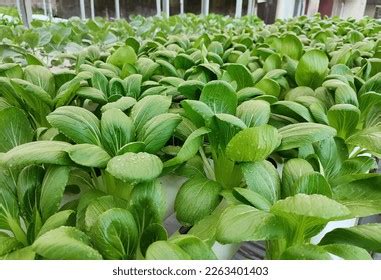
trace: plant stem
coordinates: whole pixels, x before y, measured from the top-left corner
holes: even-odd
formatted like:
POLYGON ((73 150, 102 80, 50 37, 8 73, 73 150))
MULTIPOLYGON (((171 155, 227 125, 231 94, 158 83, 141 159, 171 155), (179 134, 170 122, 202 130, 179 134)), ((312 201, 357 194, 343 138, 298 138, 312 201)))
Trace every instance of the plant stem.
POLYGON ((204 163, 205 169, 206 169, 207 177, 213 180, 216 180, 215 174, 213 169, 208 160, 202 147, 200 147, 199 150, 199 152, 204 163))
POLYGON ((276 240, 273 240, 267 241, 266 246, 266 259, 273 260, 277 260, 281 258, 281 256, 287 247, 287 240, 285 239, 280 239, 276 240))
POLYGON ((21 227, 20 224, 11 217, 8 218, 8 223, 10 228, 14 235, 16 239, 20 242, 25 246, 29 245, 28 244, 27 238, 26 234, 21 227))

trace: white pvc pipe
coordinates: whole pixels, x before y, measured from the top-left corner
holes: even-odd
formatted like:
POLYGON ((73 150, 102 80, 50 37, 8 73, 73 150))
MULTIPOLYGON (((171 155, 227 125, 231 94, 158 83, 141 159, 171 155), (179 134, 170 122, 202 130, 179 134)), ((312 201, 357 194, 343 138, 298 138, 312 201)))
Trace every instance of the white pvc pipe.
POLYGON ((305 13, 305 3, 306 5, 305 0, 302 0, 300 4, 301 8, 300 6, 300 15, 304 15, 305 13))
POLYGON ((201 13, 202 15, 207 16, 209 13, 209 0, 202 0, 201 7, 201 13))
POLYGON ((316 14, 317 13, 318 13, 320 2, 320 0, 310 0, 308 6, 307 12, 307 16, 312 16, 316 14))
POLYGON ((340 15, 343 19, 344 18, 352 17, 356 19, 361 19, 364 15, 366 7, 367 1, 368 0, 346 0, 342 5, 342 11, 340 15))
POLYGON ((18 12, 20 16, 21 19, 21 13, 20 0, 16 0, 16 5, 18 12))
POLYGON ((253 8, 253 15, 256 15, 257 16, 258 3, 260 2, 254 1, 253 8))
POLYGON ((95 11, 94 0, 90 0, 90 6, 91 14, 91 18, 94 19, 95 17, 95 11))
POLYGON ((254 7, 253 5, 254 1, 252 0, 248 0, 247 13, 248 17, 249 16, 253 15, 253 9, 254 11, 253 7, 254 7))
POLYGON ((30 24, 32 20, 32 5, 31 1, 33 0, 24 0, 25 4, 25 6, 28 22, 30 24))
POLYGON ((53 13, 52 4, 51 0, 48 0, 48 14, 50 21, 53 17, 53 13))
POLYGON ((29 28, 32 20, 32 15, 31 0, 17 0, 16 4, 17 4, 19 10, 20 16, 20 17, 22 20, 25 27, 29 28))
POLYGON ((157 12, 157 16, 160 16, 161 14, 161 0, 156 0, 156 6, 157 12))
POLYGON ((235 18, 241 18, 242 14, 242 0, 236 0, 236 5, 235 18))
POLYGON ((279 19, 285 19, 292 18, 293 16, 295 4, 295 0, 278 0, 277 5, 276 14, 276 18, 279 19))
POLYGON ((44 15, 47 16, 46 0, 43 0, 43 7, 44 15))
POLYGON ((184 0, 180 0, 180 14, 183 15, 184 13, 184 0))
POLYGON ((85 20, 86 18, 85 9, 85 5, 84 0, 80 0, 80 16, 82 20, 85 20))
POLYGON ((170 1, 168 0, 163 0, 163 11, 165 15, 165 16, 167 19, 170 15, 170 1))
POLYGON ((119 0, 115 0, 115 17, 116 19, 120 19, 120 5, 119 0))

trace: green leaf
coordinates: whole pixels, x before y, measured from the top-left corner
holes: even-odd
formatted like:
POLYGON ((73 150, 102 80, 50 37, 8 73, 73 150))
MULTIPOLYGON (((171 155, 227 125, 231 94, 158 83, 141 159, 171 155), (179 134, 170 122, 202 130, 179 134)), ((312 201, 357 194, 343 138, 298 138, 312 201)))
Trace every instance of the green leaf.
POLYGON ((71 146, 67 150, 67 151, 72 161, 78 164, 83 166, 92 167, 105 168, 108 162, 111 158, 109 154, 100 147, 95 145, 89 144, 79 144, 71 146))
POLYGON ((212 249, 205 244, 202 240, 195 236, 188 235, 185 235, 181 236, 177 236, 169 241, 179 246, 182 250, 183 250, 190 256, 192 260, 216 260, 217 258, 212 249))
POLYGON ((148 58, 144 57, 139 57, 139 58, 136 63, 136 68, 139 70, 137 71, 143 75, 143 80, 148 80, 153 74, 159 66, 159 64, 148 58))
POLYGON ((130 200, 129 210, 133 215, 138 226, 139 234, 142 234, 146 228, 148 228, 150 224, 157 223, 162 223, 164 216, 166 212, 166 200, 164 190, 159 180, 154 180, 138 184, 134 188, 131 193, 130 200))
POLYGON ((259 89, 254 87, 249 87, 251 88, 244 88, 237 92, 238 102, 239 103, 243 102, 256 97, 259 97, 265 94, 262 90, 259 89))
POLYGON ((138 142, 131 142, 127 144, 120 148, 120 149, 117 154, 118 155, 122 155, 128 152, 136 153, 141 152, 143 152, 145 148, 145 144, 142 142, 136 141, 138 142))
POLYGON ((73 221, 75 220, 74 217, 75 212, 72 210, 65 210, 56 213, 48 218, 43 225, 38 233, 38 237, 51 230, 58 228, 62 226, 68 225, 73 221))
POLYGON ((40 211, 43 221, 45 221, 51 216, 58 211, 60 205, 62 200, 64 191, 69 178, 70 168, 66 166, 52 166, 48 168, 48 169, 43 180, 41 188, 40 211))
POLYGON ((114 96, 124 96, 125 94, 125 83, 122 79, 118 78, 112 78, 108 84, 108 95, 110 98, 114 96))
POLYGON ((313 88, 311 89, 315 89, 320 86, 321 86, 328 71, 328 65, 329 61, 325 53, 319 50, 310 50, 303 55, 300 60, 296 69, 295 77, 296 81, 299 86, 307 86, 313 88))
POLYGON ((156 116, 167 112, 171 104, 171 98, 164 96, 158 96, 148 96, 143 98, 138 102, 134 106, 131 111, 131 115, 130 115, 134 122, 135 126, 137 132, 139 132, 146 123, 151 119, 156 116))
POLYGON ((34 165, 30 165, 22 169, 22 170, 19 174, 16 187, 18 200, 19 201, 20 209, 24 216, 28 220, 32 220, 35 209, 39 204, 40 196, 41 185, 45 172, 43 168, 39 166, 34 165))
POLYGON ((209 130, 204 127, 202 127, 192 132, 188 137, 175 157, 169 160, 164 163, 164 167, 169 167, 180 164, 187 161, 196 155, 203 142, 204 136, 203 138, 204 135, 209 133, 209 130))
POLYGON ((103 145, 108 152, 112 155, 117 155, 118 151, 124 146, 135 139, 135 130, 134 125, 131 118, 124 113, 120 110, 115 108, 111 108, 106 111, 102 114, 101 123, 101 132, 103 141, 103 145))
POLYGON ((235 64, 231 63, 233 64, 227 64, 226 69, 227 72, 231 79, 237 83, 237 91, 243 88, 250 87, 254 86, 254 82, 250 72, 249 71, 246 67, 240 64, 235 64))
POLYGON ((103 104, 107 103, 107 98, 105 94, 101 91, 100 90, 93 87, 80 87, 76 92, 77 95, 83 98, 91 100, 96 103, 103 104))
POLYGON ((353 105, 347 104, 338 104, 333 106, 329 109, 327 114, 329 123, 330 126, 334 127, 337 131, 338 136, 344 139, 348 138, 352 134, 353 134, 356 128, 360 118, 360 110, 353 105))
POLYGON ((149 246, 146 253, 146 259, 149 260, 191 260, 191 257, 182 249, 177 245, 169 242, 167 241, 156 241, 149 246))
POLYGON ((211 214, 221 201, 220 192, 222 188, 220 184, 214 181, 209 180, 205 178, 199 177, 195 177, 185 182, 180 188, 177 194, 175 202, 175 206, 176 216, 179 221, 183 223, 192 225, 201 220, 205 217, 211 214))
POLYGON ((241 165, 242 172, 244 176, 248 189, 249 189, 257 193, 266 199, 270 204, 274 204, 278 200, 280 196, 280 187, 281 181, 278 172, 275 168, 269 161, 264 160, 252 163, 246 163, 241 165))
POLYGON ((319 246, 310 244, 303 244, 299 245, 295 245, 290 247, 286 249, 286 251, 282 254, 281 259, 286 260, 330 260, 332 259, 328 252, 323 248, 319 246))
POLYGON ((199 238, 205 242, 210 246, 212 246, 215 242, 216 229, 219 218, 221 213, 221 209, 216 209, 213 213, 213 214, 205 217, 205 218, 198 222, 194 225, 192 227, 189 231, 188 234, 195 236, 199 238))
POLYGON ((268 125, 264 125, 256 127, 247 128, 237 133, 230 141, 227 146, 226 151, 227 155, 231 160, 238 161, 261 161, 265 159, 279 146, 281 142, 281 138, 276 128, 268 125))
POLYGON ((212 129, 208 136, 210 144, 214 147, 215 150, 225 150, 227 145, 238 132, 242 130, 247 128, 245 124, 238 118, 232 115, 228 114, 224 114, 220 113, 222 114, 217 114, 212 118, 208 128, 212 129))
POLYGON ((364 249, 360 248, 359 247, 346 244, 330 244, 332 245, 328 245, 322 246, 326 251, 345 260, 373 260, 372 256, 364 249))
POLYGON ((124 209, 115 208, 106 211, 100 215, 97 221, 92 228, 91 231, 92 242, 105 259, 131 259, 135 258, 135 253, 138 246, 138 230, 134 218, 130 212, 124 209))
POLYGON ((371 92, 380 92, 381 88, 381 73, 378 73, 366 81, 362 86, 359 91, 359 96, 363 95, 364 93, 371 92))
POLYGON ((237 96, 233 88, 227 82, 223 81, 213 81, 206 84, 203 89, 201 93, 200 100, 206 104, 211 108, 214 113, 220 113, 235 114, 238 101, 237 96))
POLYGON ((297 190, 296 190, 294 185, 296 181, 297 181, 301 178, 307 174, 314 172, 313 168, 309 162, 303 159, 295 158, 296 159, 291 159, 287 161, 284 165, 282 173, 282 198, 295 195, 297 190))
POLYGON ((344 244, 351 245, 363 248, 369 251, 377 252, 381 252, 381 224, 366 224, 364 225, 360 225, 349 228, 338 228, 326 234, 321 241, 319 245, 336 244, 344 244))
POLYGON ((339 138, 332 138, 332 137, 313 144, 314 149, 317 156, 321 165, 320 169, 322 169, 321 173, 329 180, 335 179, 337 174, 341 169, 343 162, 349 157, 348 148, 343 139, 339 138))
POLYGON ((97 71, 95 71, 91 79, 91 83, 93 88, 97 89, 105 95, 109 94, 108 93, 108 80, 101 72, 97 71))
POLYGON ((272 113, 292 118, 300 122, 314 122, 314 121, 308 109, 304 106, 296 102, 290 101, 279 101, 275 103, 274 102, 271 106, 272 110, 272 113))
POLYGON ((296 101, 297 99, 297 98, 305 96, 314 96, 315 94, 314 90, 313 90, 309 87, 301 86, 299 87, 291 88, 286 94, 284 99, 290 101, 296 101))
POLYGON ((134 98, 128 97, 121 97, 121 98, 114 102, 110 102, 101 107, 102 114, 103 113, 110 109, 120 109, 121 111, 125 111, 136 104, 136 100, 134 98))
POLYGON ((354 134, 348 138, 347 137, 346 143, 352 145, 367 149, 368 150, 375 155, 379 157, 381 157, 381 126, 376 126, 372 127, 366 128, 354 134))
POLYGON ((4 92, 11 91, 7 94, 17 95, 17 98, 21 106, 25 106, 33 117, 35 122, 41 126, 47 126, 46 116, 50 113, 53 102, 49 94, 39 87, 34 85, 28 81, 16 79, 11 79, 11 88, 5 87, 4 92))
POLYGON ((374 106, 378 106, 381 102, 381 93, 371 92, 365 92, 367 93, 363 93, 359 98, 359 104, 362 115, 361 117, 363 118, 371 111, 374 106))
POLYGON ((33 164, 48 164, 69 165, 72 163, 66 152, 67 148, 68 148, 72 145, 65 142, 55 141, 38 141, 36 142, 32 142, 20 145, 14 148, 3 155, 1 159, 9 168, 25 166, 33 164))
POLYGON ((280 43, 279 47, 276 47, 277 50, 284 55, 286 55, 295 60, 299 60, 302 55, 303 51, 303 45, 300 39, 296 36, 292 34, 286 34, 285 36, 280 39, 280 43))
POLYGON ((281 58, 279 54, 273 54, 269 56, 268 56, 265 61, 263 65, 263 69, 267 72, 269 72, 275 69, 277 69, 281 68, 281 62, 282 64, 281 58))
POLYGON ((232 193, 234 197, 234 198, 243 203, 254 207, 259 210, 269 211, 272 205, 269 201, 269 200, 264 197, 258 193, 249 189, 241 188, 241 187, 234 188, 234 189, 232 193))
POLYGON ((105 197, 105 194, 99 191, 92 190, 85 192, 80 196, 78 205, 76 211, 76 227, 79 229, 84 231, 87 230, 86 223, 86 216, 88 208, 88 206, 92 203, 96 203, 96 202, 92 200, 96 200, 101 197, 105 197))
POLYGON ((196 127, 200 127, 208 125, 212 118, 214 114, 214 113, 210 107, 204 103, 200 101, 192 100, 185 100, 180 103, 185 111, 185 115, 196 127))
MULTIPOLYGON (((124 201, 122 201, 111 195, 99 194, 102 196, 95 197, 90 201, 86 201, 87 199, 83 200, 84 204, 81 205, 81 208, 86 206, 87 207, 84 216, 85 228, 88 233, 97 222, 100 215, 108 210, 115 208, 121 208, 126 206, 124 201), (85 204, 88 202, 87 206, 85 204)), ((89 196, 90 197, 93 195, 89 196)))
POLYGON ((17 197, 7 188, 0 186, 0 228, 4 229, 8 229, 11 230, 12 228, 12 222, 16 222, 17 223, 19 219, 19 210, 17 202, 17 197))
POLYGON ((35 111, 42 110, 45 112, 49 110, 53 102, 51 96, 44 90, 40 87, 33 84, 25 80, 17 79, 11 79, 11 83, 18 95, 20 95, 25 102, 35 111))
POLYGON ((119 67, 120 68, 122 68, 124 64, 128 63, 129 64, 133 64, 137 61, 137 57, 133 48, 129 46, 122 46, 117 49, 110 57, 109 55, 107 62, 119 67))
POLYGON ((143 256, 145 256, 148 248, 151 244, 157 241, 163 240, 167 240, 168 238, 167 231, 162 225, 154 223, 152 224, 151 224, 145 229, 140 238, 140 250, 143 256))
POLYGON ((126 95, 134 98, 137 100, 139 97, 141 92, 142 76, 143 75, 137 74, 133 74, 124 79, 126 85, 125 92, 126 90, 126 95))
POLYGON ((28 246, 14 251, 7 254, 3 256, 0 256, 0 259, 5 260, 34 260, 35 258, 36 253, 34 251, 31 246, 28 246))
POLYGON ((351 181, 347 183, 345 182, 337 186, 333 190, 333 195, 334 199, 347 206, 350 210, 353 216, 360 217, 373 215, 381 212, 381 176, 378 174, 365 174, 356 180, 355 178, 351 181))
POLYGON ((55 91, 55 80, 53 74, 46 68, 42 66, 38 65, 28 65, 24 70, 24 79, 41 88, 48 93, 49 93, 52 98, 55 97, 56 92, 55 91))
POLYGON ((357 107, 359 106, 357 98, 357 94, 355 90, 350 86, 346 84, 342 84, 342 85, 337 86, 335 93, 335 102, 338 103, 345 104, 349 104, 353 105, 357 107))
POLYGON ((157 156, 143 152, 139 153, 132 153, 128 152, 120 156, 116 156, 109 161, 106 169, 110 174, 119 179, 123 181, 132 181, 134 182, 149 181, 154 179, 160 175, 163 167, 161 160, 157 156))
POLYGON ((332 197, 332 192, 331 187, 327 181, 324 177, 324 176, 317 172, 313 172, 311 173, 303 174, 294 184, 292 187, 295 191, 296 193, 313 194, 319 194, 324 195, 328 197, 332 197))
POLYGON ((20 78, 21 79, 23 75, 23 70, 19 64, 13 63, 2 63, 2 65, 0 67, 0 77, 16 78, 20 78))
POLYGON ((279 134, 281 135, 282 139, 281 145, 276 149, 279 151, 302 147, 328 138, 336 135, 336 131, 335 129, 325 125, 314 123, 299 123, 285 126, 279 129, 279 134))
POLYGON ((85 79, 90 79, 92 74, 86 71, 87 72, 82 72, 78 74, 76 77, 71 80, 68 81, 64 84, 58 89, 57 94, 54 100, 56 107, 58 107, 69 104, 72 99, 74 98, 76 91, 80 88, 81 82, 85 79), (88 77, 84 76, 86 75, 91 75, 88 77), (84 74, 80 75, 82 74, 81 73, 86 73, 84 74))
POLYGON ((7 236, 5 235, 0 235, 0 260, 2 256, 15 250, 21 247, 22 245, 16 238, 7 236))
POLYGON ((266 77, 262 79, 255 85, 255 89, 256 88, 260 90, 266 95, 274 96, 274 97, 278 98, 280 94, 281 89, 279 84, 275 81, 272 79, 266 78, 266 77))
POLYGON ((0 85, 2 89, 2 97, 8 102, 12 105, 16 106, 20 106, 18 105, 23 103, 22 97, 17 94, 16 93, 9 79, 8 78, 0 77, 0 85))
MULTIPOLYGON (((369 157, 365 156, 359 156, 361 157, 357 157, 349 159, 344 161, 338 174, 337 175, 337 179, 338 179, 342 176, 365 173, 369 172, 369 170, 374 169, 378 167, 376 162, 374 158, 369 157)), ((336 184, 337 180, 334 180, 335 184, 336 184)))
POLYGON ((75 228, 69 227, 59 227, 48 232, 41 236, 36 240, 32 246, 36 253, 41 256, 47 259, 56 260, 99 260, 103 257, 94 249, 90 245, 90 239, 87 235, 75 228))
POLYGON ((271 240, 280 238, 284 235, 284 230, 279 220, 272 214, 264 211, 258 210, 253 207, 246 205, 229 206, 222 214, 217 227, 217 239, 219 242, 224 244, 229 243, 237 243, 245 241, 271 240))
POLYGON ((150 119, 142 128, 139 132, 137 136, 138 140, 145 143, 145 151, 149 153, 157 153, 167 142, 173 135, 175 129, 181 121, 182 119, 179 115, 171 113, 167 113, 165 114, 161 114, 150 119))
POLYGON ((341 204, 325 196, 317 194, 310 195, 302 194, 297 194, 297 195, 281 200, 277 201, 272 207, 271 212, 277 215, 282 216, 289 219, 293 219, 296 223, 300 222, 300 217, 304 217, 313 218, 318 222, 324 223, 328 221, 344 219, 346 217, 350 214, 348 208, 341 204))
POLYGON ((54 127, 78 144, 86 143, 91 144, 97 145, 101 145, 101 136, 99 126, 99 121, 94 114, 84 108, 72 106, 66 106, 58 108, 47 117, 49 123, 54 127))
POLYGON ((271 114, 270 105, 268 102, 261 100, 249 100, 251 101, 246 101, 239 105, 237 109, 237 116, 249 127, 261 126, 262 125, 267 124, 270 118, 270 112, 271 114))
POLYGON ((32 141, 33 137, 33 131, 27 118, 23 111, 15 107, 11 107, 1 110, 0 111, 0 152, 6 152, 15 147, 22 144, 27 143, 32 141))
POLYGON ((189 99, 198 99, 199 96, 201 91, 204 86, 204 84, 202 81, 194 80, 188 80, 183 82, 178 85, 177 89, 181 94, 185 96, 189 99))

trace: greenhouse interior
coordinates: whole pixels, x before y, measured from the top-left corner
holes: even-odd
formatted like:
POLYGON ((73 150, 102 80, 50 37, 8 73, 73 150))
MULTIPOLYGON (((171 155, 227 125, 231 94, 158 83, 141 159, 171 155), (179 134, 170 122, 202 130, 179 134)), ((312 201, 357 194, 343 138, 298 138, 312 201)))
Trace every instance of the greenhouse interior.
POLYGON ((381 260, 381 56, 381 1, 370 0, 56 0, 0 0, 0 260, 381 260))

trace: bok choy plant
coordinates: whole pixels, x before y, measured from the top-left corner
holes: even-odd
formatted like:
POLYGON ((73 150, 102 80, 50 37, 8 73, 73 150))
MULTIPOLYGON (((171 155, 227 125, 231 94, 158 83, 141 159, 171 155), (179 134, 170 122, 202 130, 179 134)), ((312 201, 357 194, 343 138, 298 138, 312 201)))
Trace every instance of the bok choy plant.
POLYGON ((370 18, 360 20, 312 17, 301 17, 265 26, 256 16, 237 19, 215 15, 203 17, 189 15, 163 18, 132 17, 130 21, 97 19, 84 21, 75 18, 59 23, 34 21, 28 30, 16 23, 1 22, 0 63, 0 259, 136 259, 185 260, 232 258, 235 251, 223 255, 218 251, 238 247, 244 241, 265 241, 267 259, 371 259, 374 252, 381 252, 381 224, 357 224, 360 218, 381 214, 381 175, 375 172, 381 152, 381 50, 380 23, 370 18), (175 217, 182 227, 174 232, 168 226, 168 216, 175 217), (350 221, 351 227, 339 227, 341 221, 350 221))

